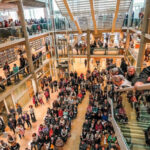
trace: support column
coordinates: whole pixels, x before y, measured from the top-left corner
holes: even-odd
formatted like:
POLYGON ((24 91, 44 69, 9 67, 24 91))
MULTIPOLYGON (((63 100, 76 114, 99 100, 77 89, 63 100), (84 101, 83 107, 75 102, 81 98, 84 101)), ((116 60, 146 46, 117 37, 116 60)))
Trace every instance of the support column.
POLYGON ((126 44, 126 45, 125 49, 128 50, 130 41, 130 33, 129 29, 131 25, 132 14, 133 8, 133 1, 131 1, 131 3, 128 14, 128 18, 127 31, 126 44))
POLYGON ((90 30, 87 30, 87 62, 88 70, 90 70, 90 30))
POLYGON ((34 79, 30 80, 32 81, 32 84, 34 93, 36 93, 37 89, 36 87, 36 83, 34 79))
POLYGON ((32 58, 32 54, 29 41, 29 38, 26 26, 25 18, 24 13, 22 0, 18 0, 17 2, 18 10, 19 14, 22 27, 24 34, 25 40, 25 44, 26 50, 25 48, 26 52, 28 61, 29 68, 30 66, 30 71, 34 80, 35 80, 36 90, 37 90, 36 93, 38 90, 38 84, 36 75, 34 69, 32 58))
POLYGON ((128 50, 129 49, 130 39, 130 33, 131 32, 127 31, 126 44, 125 49, 128 50))
POLYGON ((50 76, 54 76, 52 75, 51 66, 51 62, 49 62, 49 64, 50 76))
POLYGON ((146 41, 145 34, 148 33, 148 19, 150 15, 150 0, 146 0, 145 4, 144 17, 142 25, 142 30, 141 39, 139 51, 138 55, 137 64, 137 72, 140 72, 143 66, 145 51, 146 45, 146 41))
POLYGON ((4 101, 3 99, 4 103, 7 113, 9 113, 9 109, 7 105, 5 98, 4 101))
POLYGON ((58 51, 56 41, 56 37, 55 28, 55 24, 54 13, 53 4, 53 0, 48 0, 48 4, 50 12, 50 13, 52 24, 53 38, 52 37, 53 41, 53 44, 55 52, 55 56, 57 64, 58 65, 59 64, 58 59, 58 51))
POLYGON ((16 104, 15 99, 13 93, 11 93, 11 97, 14 105, 14 109, 16 110, 16 104))

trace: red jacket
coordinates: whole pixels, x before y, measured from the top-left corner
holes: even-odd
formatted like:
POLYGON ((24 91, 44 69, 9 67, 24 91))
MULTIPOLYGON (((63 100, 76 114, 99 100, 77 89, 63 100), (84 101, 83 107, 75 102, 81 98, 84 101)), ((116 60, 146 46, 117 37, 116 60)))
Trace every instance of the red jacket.
POLYGON ((58 116, 61 117, 63 116, 63 111, 61 110, 58 111, 58 116))

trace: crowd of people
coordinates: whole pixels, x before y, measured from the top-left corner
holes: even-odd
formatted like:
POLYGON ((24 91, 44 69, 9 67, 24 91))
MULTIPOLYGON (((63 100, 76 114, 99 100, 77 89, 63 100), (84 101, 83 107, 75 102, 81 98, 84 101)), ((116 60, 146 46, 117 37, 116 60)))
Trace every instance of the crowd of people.
MULTIPOLYGON (((107 72, 108 70, 109 74, 107 77, 108 81, 113 83, 112 84, 110 95, 111 97, 115 102, 116 106, 115 108, 116 114, 116 120, 122 123, 128 123, 128 118, 126 114, 125 110, 122 104, 122 92, 115 92, 115 90, 127 87, 129 87, 133 86, 133 91, 128 91, 127 94, 127 98, 132 107, 136 110, 137 120, 138 121, 142 121, 143 123, 147 121, 147 118, 145 118, 145 115, 150 115, 150 106, 149 99, 150 97, 149 90, 144 90, 138 91, 137 88, 139 86, 150 83, 150 66, 148 66, 141 71, 138 76, 135 66, 128 66, 125 61, 126 60, 122 59, 120 67, 116 67, 110 60, 108 63, 107 72)), ((145 131, 145 135, 146 143, 150 143, 149 132, 149 128, 145 131)))
POLYGON ((75 48, 78 56, 80 54, 81 55, 85 55, 86 53, 87 47, 86 43, 79 43, 81 44, 77 43, 75 44, 75 48))
POLYGON ((40 148, 45 147, 48 149, 53 149, 56 147, 62 147, 67 140, 67 138, 71 136, 70 129, 71 131, 71 120, 73 120, 77 115, 77 110, 78 104, 82 102, 83 99, 86 92, 84 88, 81 83, 82 83, 83 78, 81 76, 77 76, 77 72, 73 73, 72 71, 70 74, 70 79, 68 78, 61 78, 59 83, 57 80, 52 81, 52 77, 44 77, 41 82, 41 88, 44 92, 44 94, 47 100, 47 98, 45 93, 49 88, 52 94, 55 90, 55 92, 59 90, 59 93, 57 98, 53 103, 53 108, 48 108, 47 113, 44 119, 44 123, 39 125, 38 131, 37 133, 33 133, 32 135, 31 150, 34 146, 34 148, 38 147, 38 149, 42 149, 40 148))
MULTIPOLYGON (((9 19, 7 20, 0 21, 0 28, 5 28, 10 27, 21 26, 21 22, 18 20, 9 19)), ((43 18, 39 19, 30 19, 26 20, 26 24, 28 25, 37 24, 43 23, 47 23, 47 19, 46 18, 43 18)))
POLYGON ((95 68, 93 72, 88 71, 87 74, 87 78, 86 83, 89 83, 84 85, 86 85, 86 89, 89 90, 90 94, 89 99, 89 103, 85 117, 85 121, 83 125, 82 133, 80 138, 81 138, 79 149, 82 150, 95 150, 108 149, 110 150, 111 148, 116 149, 120 149, 120 147, 117 141, 113 127, 110 121, 111 112, 110 107, 110 105, 107 98, 107 92, 106 88, 103 89, 104 80, 105 72, 100 72, 96 69, 95 68))
MULTIPOLYGON (((11 107, 7 116, 7 124, 10 130, 11 131, 12 131, 15 136, 14 136, 10 134, 7 135, 7 143, 2 140, 0 142, 0 149, 5 150, 18 150, 20 149, 20 145, 17 141, 18 138, 21 139, 25 137, 25 130, 29 129, 27 128, 32 128, 32 124, 37 121, 36 120, 36 119, 33 106, 31 104, 29 107, 28 111, 23 111, 22 107, 18 104, 16 104, 16 111, 14 107, 11 107)), ((0 126, 1 132, 5 132, 6 125, 5 125, 4 121, 1 116, 0 121, 0 126)))
MULTIPOLYGON (((76 72, 71 72, 69 78, 61 78, 59 82, 56 80, 53 81, 51 76, 47 77, 46 76, 42 78, 41 83, 41 90, 44 92, 37 92, 33 97, 33 103, 36 109, 39 105, 44 105, 43 95, 44 95, 47 102, 50 100, 50 93, 57 92, 58 92, 58 96, 57 98, 53 103, 53 108, 48 108, 46 115, 44 119, 44 123, 42 123, 39 125, 37 133, 36 132, 32 134, 32 140, 30 144, 31 148, 29 149, 36 149, 41 150, 42 148, 49 149, 53 149, 56 147, 62 147, 67 140, 67 138, 71 136, 70 129, 71 131, 71 120, 77 117, 77 108, 79 103, 81 103, 86 93, 86 91, 84 87, 82 81, 84 80, 84 76, 82 73, 79 77, 76 72)), ((32 128, 32 123, 36 122, 36 119, 34 111, 34 108, 31 104, 29 107, 29 112, 23 112, 23 111, 20 105, 16 105, 17 111, 13 108, 10 109, 10 114, 8 114, 8 126, 12 132, 20 138, 20 139, 25 137, 24 136, 26 128, 32 128)), ((8 137, 8 143, 3 142, 2 140, 0 146, 3 147, 11 148, 13 150, 19 150, 20 146, 16 139, 16 136, 14 137, 9 134, 8 137)), ((5 130, 5 126, 4 121, 0 119, 3 125, 3 133, 5 130)))
MULTIPOLYGON (((53 108, 48 108, 46 115, 44 119, 44 122, 39 125, 38 131, 32 134, 31 149, 37 149, 39 150, 43 148, 51 149, 55 149, 57 147, 62 147, 71 135, 71 120, 77 117, 77 108, 79 103, 81 103, 87 91, 90 92, 89 103, 85 117, 85 121, 83 125, 83 128, 81 136, 81 142, 79 148, 81 150, 89 150, 87 149, 98 150, 104 149, 106 150, 110 149, 121 150, 119 145, 112 125, 110 120, 111 118, 111 114, 110 105, 108 101, 108 94, 112 99, 117 106, 113 108, 116 110, 115 116, 116 120, 122 123, 128 123, 128 118, 122 104, 122 97, 120 93, 115 91, 119 88, 134 86, 135 90, 137 86, 145 84, 150 82, 150 67, 144 68, 141 73, 137 75, 135 68, 127 65, 124 59, 122 59, 120 67, 116 67, 112 59, 107 59, 107 68, 101 71, 99 71, 96 67, 93 71, 87 70, 86 77, 82 73, 78 76, 77 72, 70 72, 69 77, 64 77, 59 80, 53 80, 51 76, 47 77, 43 77, 41 81, 41 90, 43 91, 33 96, 33 104, 36 109, 39 105, 44 105, 43 94, 44 94, 47 103, 50 99, 51 93, 58 92, 58 97, 53 103, 53 108), (110 90, 107 89, 110 85, 110 90)), ((29 108, 29 112, 23 112, 21 106, 17 104, 17 111, 13 108, 10 109, 10 114, 8 114, 8 126, 13 133, 18 135, 19 139, 24 138, 26 128, 32 128, 32 123, 36 122, 36 117, 34 111, 34 107, 31 105, 29 108)), ((1 145, 10 145, 15 147, 19 147, 19 144, 13 136, 8 135, 8 144, 1 141, 1 145)), ((128 95, 131 101, 132 105, 138 105, 139 90, 135 93, 129 92, 130 96, 128 95)), ((5 131, 5 125, 0 117, 0 127, 3 127, 2 130, 5 131)), ((149 139, 149 132, 145 132, 145 136, 149 139)), ((148 97, 146 97, 146 101, 148 101, 148 97)), ((149 143, 149 140, 145 142, 149 143)))
MULTIPOLYGON (((93 54, 94 53, 94 49, 97 48, 101 48, 105 49, 105 55, 108 49, 108 39, 109 41, 108 37, 109 39, 108 35, 105 39, 107 41, 105 42, 99 39, 98 40, 93 42, 93 43, 90 44, 90 54, 93 54)), ((75 49, 77 53, 77 55, 81 54, 79 55, 85 55, 87 52, 87 44, 85 43, 76 43, 75 45, 75 49)))

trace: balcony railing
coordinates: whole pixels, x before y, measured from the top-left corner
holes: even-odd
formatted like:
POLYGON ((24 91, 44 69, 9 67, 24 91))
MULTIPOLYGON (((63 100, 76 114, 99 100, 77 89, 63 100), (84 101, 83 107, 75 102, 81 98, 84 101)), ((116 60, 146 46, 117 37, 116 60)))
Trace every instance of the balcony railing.
MULTIPOLYGON (((29 65, 27 65, 23 68, 19 69, 20 70, 16 73, 13 73, 13 71, 10 71, 10 73, 4 80, 1 76, 0 79, 0 86, 1 90, 0 88, 1 91, 6 91, 4 90, 8 87, 6 86, 15 85, 25 78, 31 74, 29 67, 29 65)), ((47 58, 47 56, 49 52, 47 52, 43 54, 35 60, 33 62, 34 67, 35 71, 39 69, 41 67, 42 67, 45 62, 47 58)))
POLYGON ((115 119, 114 112, 114 108, 112 99, 110 98, 108 93, 109 93, 107 90, 107 94, 108 100, 111 106, 111 115, 112 113, 111 120, 112 124, 116 134, 118 141, 119 144, 121 149, 124 150, 129 150, 129 147, 124 137, 121 132, 120 128, 117 123, 115 119))
MULTIPOLYGON (((130 22, 131 20, 129 27, 132 27, 138 30, 141 30, 142 22, 143 24, 143 19, 131 19, 130 22)), ((124 27, 128 27, 128 19, 124 19, 123 26, 124 27)))
MULTIPOLYGON (((3 43, 10 41, 16 40, 17 39, 24 38, 24 34, 21 26, 13 26, 15 27, 0 28, 0 44, 3 43)), ((27 29, 29 36, 35 35, 37 34, 44 33, 50 31, 52 31, 52 24, 50 20, 49 22, 45 23, 41 23, 29 25, 27 25, 27 29)), ((60 31, 62 30, 66 30, 66 29, 68 25, 63 22, 59 21, 55 21, 55 29, 60 31)))

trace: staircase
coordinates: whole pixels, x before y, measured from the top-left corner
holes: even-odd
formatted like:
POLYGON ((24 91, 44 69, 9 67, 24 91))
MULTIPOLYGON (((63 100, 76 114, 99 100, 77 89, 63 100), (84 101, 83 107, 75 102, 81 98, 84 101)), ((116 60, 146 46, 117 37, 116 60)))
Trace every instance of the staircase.
POLYGON ((136 112, 134 108, 132 108, 130 103, 129 103, 127 98, 125 97, 123 101, 123 104, 129 120, 127 124, 118 123, 122 132, 124 137, 125 137, 126 141, 129 146, 131 150, 150 150, 150 146, 146 145, 145 138, 145 132, 150 125, 150 114, 145 110, 141 110, 140 108, 140 118, 137 122, 136 117, 136 112))

